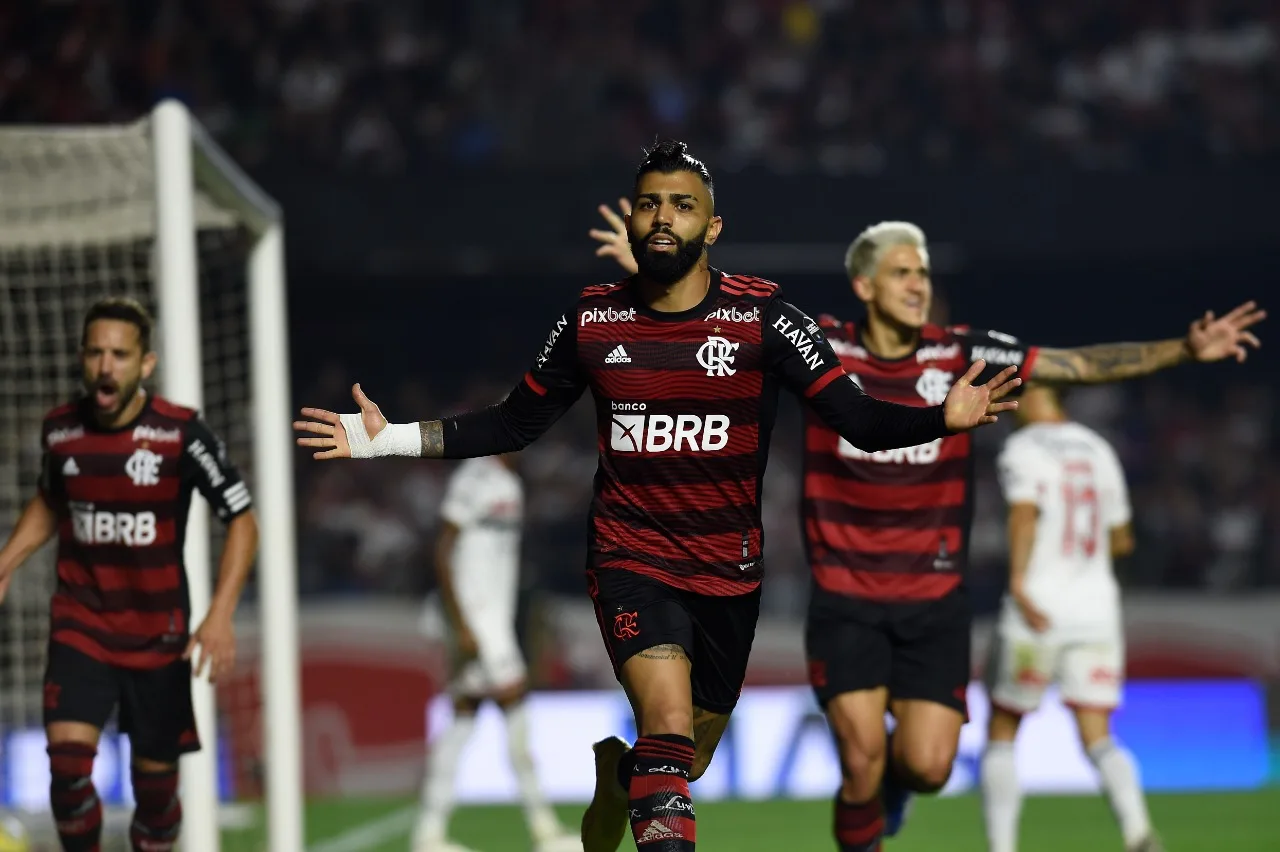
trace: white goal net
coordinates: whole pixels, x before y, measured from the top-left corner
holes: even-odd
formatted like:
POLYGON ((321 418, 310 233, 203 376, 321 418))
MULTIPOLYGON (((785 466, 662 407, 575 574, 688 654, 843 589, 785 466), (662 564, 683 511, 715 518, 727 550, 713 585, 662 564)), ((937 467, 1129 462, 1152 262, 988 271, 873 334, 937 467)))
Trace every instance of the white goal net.
MULTIPOLYGON (((291 486, 262 488, 263 479, 278 477, 280 470, 261 470, 264 448, 255 444, 255 369, 253 301, 266 291, 251 280, 253 254, 267 220, 258 198, 235 198, 243 175, 219 173, 227 164, 193 125, 188 138, 194 181, 167 190, 190 208, 195 246, 195 280, 174 283, 161 270, 182 269, 162 257, 166 244, 158 212, 155 116, 127 126, 0 128, 0 534, 6 538, 34 491, 39 467, 41 419, 50 408, 74 398, 82 389, 78 350, 84 313, 98 298, 126 295, 140 300, 157 318, 155 349, 162 356, 150 390, 164 394, 183 385, 165 356, 192 328, 173 305, 186 301, 198 307, 199 407, 256 494, 260 518, 287 519, 292 537, 292 505, 276 506, 291 486)), ((41 721, 42 681, 49 622, 49 602, 55 586, 54 545, 46 546, 19 570, 0 609, 0 808, 29 813, 23 820, 38 832, 49 793, 41 721)), ((228 848, 267 848, 266 816, 252 805, 247 829, 228 827, 228 804, 261 801, 271 756, 263 739, 260 638, 273 627, 240 620, 237 673, 218 687, 216 732, 200 731, 204 740, 217 743, 218 789, 223 805, 221 844, 228 848)), ((94 775, 105 805, 127 811, 130 805, 127 740, 106 731, 94 775)), ((200 810, 214 807, 214 793, 189 775, 184 763, 184 808, 197 816, 184 828, 183 847, 192 850, 217 849, 220 837, 200 837, 200 810)), ((192 524, 192 535, 209 534, 213 565, 221 551, 221 524, 192 524)), ((209 572, 205 560, 188 543, 188 573, 209 572)), ((288 556, 288 564, 272 566, 290 572, 293 552, 280 550, 278 533, 262 544, 288 556)), ((245 598, 256 599, 262 590, 255 572, 245 598)), ((204 615, 193 583, 193 623, 204 615)), ((249 606, 244 612, 273 612, 270 607, 249 606)), ((276 415, 287 416, 287 392, 276 415)), ((281 627, 292 632, 293 619, 284 618, 281 627)), ((296 786, 297 772, 285 772, 296 786)), ((286 750, 281 760, 298 759, 286 750)), ((192 513, 204 511, 197 499, 192 513)))

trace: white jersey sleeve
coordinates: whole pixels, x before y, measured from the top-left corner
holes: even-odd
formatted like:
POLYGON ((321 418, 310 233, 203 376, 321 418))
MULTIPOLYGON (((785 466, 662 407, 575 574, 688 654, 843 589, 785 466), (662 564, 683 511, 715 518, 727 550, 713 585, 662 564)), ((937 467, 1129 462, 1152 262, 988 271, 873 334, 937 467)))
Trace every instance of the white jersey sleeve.
POLYGON ((1023 435, 1015 433, 1006 442, 997 459, 997 474, 1002 493, 1006 502, 1011 505, 1017 503, 1033 503, 1040 505, 1045 492, 1046 476, 1049 460, 1045 459, 1043 453, 1032 442, 1025 440, 1023 435))

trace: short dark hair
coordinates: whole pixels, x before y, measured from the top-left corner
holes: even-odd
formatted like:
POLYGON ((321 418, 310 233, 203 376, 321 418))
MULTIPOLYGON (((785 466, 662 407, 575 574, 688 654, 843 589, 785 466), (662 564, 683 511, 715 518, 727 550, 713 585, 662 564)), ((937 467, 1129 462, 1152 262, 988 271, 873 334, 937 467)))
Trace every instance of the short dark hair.
POLYGON ((134 299, 126 297, 108 297, 95 302, 86 314, 82 328, 81 346, 85 345, 90 324, 97 320, 115 320, 127 322, 135 326, 138 330, 139 340, 144 354, 150 352, 154 322, 152 316, 142 304, 134 299))
POLYGON ((701 179, 713 201, 715 196, 713 179, 706 165, 701 161, 688 154, 688 147, 686 143, 670 139, 657 139, 651 147, 645 150, 644 157, 637 168, 635 175, 636 190, 643 175, 653 172, 668 174, 680 171, 692 172, 701 179))
POLYGON ((1040 388, 1050 392, 1057 404, 1065 408, 1065 402, 1072 391, 1072 386, 1063 383, 1023 378, 1024 383, 1014 394, 1015 398, 1027 390, 1033 388, 1040 388))

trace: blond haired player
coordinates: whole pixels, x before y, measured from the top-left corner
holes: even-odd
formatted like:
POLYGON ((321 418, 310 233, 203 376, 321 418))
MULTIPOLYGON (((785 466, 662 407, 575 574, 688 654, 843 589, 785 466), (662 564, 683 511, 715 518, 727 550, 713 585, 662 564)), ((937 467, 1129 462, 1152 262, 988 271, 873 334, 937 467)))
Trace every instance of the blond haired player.
POLYGON ((1008 508, 1010 582, 987 671, 992 708, 980 776, 990 852, 1016 852, 1021 797, 1014 759, 1014 742, 1022 716, 1038 708, 1048 684, 1058 683, 1064 702, 1073 710, 1084 749, 1097 772, 1130 852, 1156 852, 1162 848, 1152 830, 1134 759, 1111 739, 1110 715, 1120 705, 1125 656, 1118 587, 1112 559, 1132 552, 1131 510, 1123 471, 1113 448, 1096 432, 1067 418, 1057 390, 1033 383, 1026 388, 1017 416, 1023 426, 1007 440, 998 460, 999 479, 1008 508))

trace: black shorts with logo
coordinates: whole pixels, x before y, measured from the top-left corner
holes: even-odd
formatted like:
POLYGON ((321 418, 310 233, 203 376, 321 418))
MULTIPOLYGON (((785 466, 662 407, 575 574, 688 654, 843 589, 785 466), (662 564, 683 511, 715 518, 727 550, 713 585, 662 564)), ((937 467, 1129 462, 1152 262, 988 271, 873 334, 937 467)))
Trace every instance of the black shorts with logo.
POLYGON ((922 700, 941 704, 967 714, 966 692, 971 672, 971 636, 972 614, 967 591, 961 588, 936 601, 884 603, 851 599, 814 587, 807 617, 805 643, 810 682, 822 707, 841 693, 888 687, 891 699, 922 700))
POLYGON ((658 645, 672 644, 681 646, 691 661, 691 683, 694 706, 715 713, 730 713, 740 697, 759 614, 761 591, 759 586, 747 594, 732 596, 710 596, 679 589, 638 573, 618 569, 588 570, 588 587, 616 677, 625 662, 635 654, 658 645))
POLYGON ((57 722, 81 722, 102 729, 118 706, 118 729, 129 736, 131 751, 134 756, 165 763, 176 762, 180 755, 200 750, 192 702, 192 677, 190 661, 178 660, 156 669, 133 669, 110 665, 61 643, 50 641, 44 684, 43 719, 45 726, 57 722))

